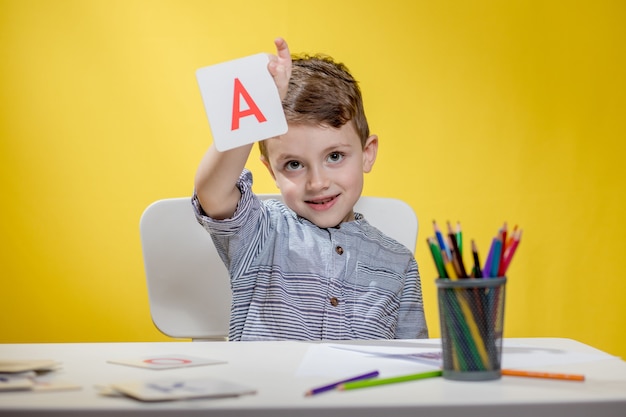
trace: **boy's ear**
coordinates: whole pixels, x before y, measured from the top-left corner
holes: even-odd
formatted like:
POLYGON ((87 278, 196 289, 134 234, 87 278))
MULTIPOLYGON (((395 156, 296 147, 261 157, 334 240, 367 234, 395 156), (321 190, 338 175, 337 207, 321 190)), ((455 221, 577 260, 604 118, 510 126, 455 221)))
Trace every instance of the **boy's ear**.
POLYGON ((365 144, 363 148, 363 169, 364 173, 368 173, 371 171, 377 156, 378 144, 378 139, 377 135, 370 135, 367 139, 365 144))

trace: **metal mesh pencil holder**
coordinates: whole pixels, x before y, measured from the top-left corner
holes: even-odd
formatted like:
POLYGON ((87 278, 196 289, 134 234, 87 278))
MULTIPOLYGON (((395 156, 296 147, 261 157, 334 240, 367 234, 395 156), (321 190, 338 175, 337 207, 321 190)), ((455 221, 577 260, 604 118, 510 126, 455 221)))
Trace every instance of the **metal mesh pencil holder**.
POLYGON ((443 377, 447 379, 460 380, 488 380, 501 378, 501 360, 504 314, 506 277, 476 279, 472 278, 462 279, 437 279, 435 282, 438 289, 438 299, 443 356, 443 377))

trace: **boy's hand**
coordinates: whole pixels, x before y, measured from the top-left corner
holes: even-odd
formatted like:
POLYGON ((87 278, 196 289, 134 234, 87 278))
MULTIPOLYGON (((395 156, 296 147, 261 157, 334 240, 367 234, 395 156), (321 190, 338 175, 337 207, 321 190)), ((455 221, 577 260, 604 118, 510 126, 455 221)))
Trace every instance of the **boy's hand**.
POLYGON ((277 51, 277 55, 269 55, 268 69, 273 78, 278 89, 281 100, 286 96, 290 75, 291 77, 292 64, 290 52, 286 41, 282 38, 278 38, 274 41, 277 51))

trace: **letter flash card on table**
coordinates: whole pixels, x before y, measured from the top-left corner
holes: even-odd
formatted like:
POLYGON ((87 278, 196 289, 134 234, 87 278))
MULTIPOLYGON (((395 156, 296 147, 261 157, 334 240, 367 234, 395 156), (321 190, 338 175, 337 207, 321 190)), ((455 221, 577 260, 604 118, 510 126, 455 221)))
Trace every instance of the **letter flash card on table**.
POLYGON ((286 133, 287 125, 278 91, 273 79, 267 68, 269 58, 266 53, 258 54, 198 69, 196 75, 216 148, 223 151, 286 133))
POLYGON ((222 364, 226 363, 226 361, 179 354, 165 354, 165 355, 128 358, 124 358, 108 360, 108 363, 124 365, 150 369, 167 369, 191 367, 196 366, 222 364))

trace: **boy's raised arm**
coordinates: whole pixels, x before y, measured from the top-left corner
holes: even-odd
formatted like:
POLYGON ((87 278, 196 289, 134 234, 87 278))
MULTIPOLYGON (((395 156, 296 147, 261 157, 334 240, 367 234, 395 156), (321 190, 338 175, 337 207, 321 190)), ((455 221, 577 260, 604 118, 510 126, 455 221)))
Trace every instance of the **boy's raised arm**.
MULTIPOLYGON (((241 195, 236 183, 247 162, 253 144, 249 144, 220 153, 212 144, 199 164, 195 178, 195 188, 200 204, 207 215, 217 219, 223 219, 231 217, 234 213, 241 195)), ((277 86, 281 100, 285 97, 291 72, 291 58, 287 43, 281 37, 275 40, 277 55, 270 55, 270 60, 268 64, 268 68, 277 86)))

